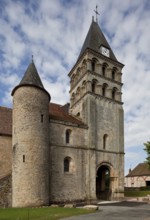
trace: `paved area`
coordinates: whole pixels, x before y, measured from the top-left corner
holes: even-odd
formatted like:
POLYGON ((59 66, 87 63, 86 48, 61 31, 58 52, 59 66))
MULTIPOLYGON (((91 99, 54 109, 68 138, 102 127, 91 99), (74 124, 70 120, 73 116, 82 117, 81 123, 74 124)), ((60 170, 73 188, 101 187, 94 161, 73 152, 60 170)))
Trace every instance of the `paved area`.
POLYGON ((67 218, 63 219, 64 220, 106 220, 150 220, 150 203, 138 202, 132 202, 125 201, 121 202, 107 203, 99 204, 99 211, 96 212, 96 213, 85 215, 67 218))

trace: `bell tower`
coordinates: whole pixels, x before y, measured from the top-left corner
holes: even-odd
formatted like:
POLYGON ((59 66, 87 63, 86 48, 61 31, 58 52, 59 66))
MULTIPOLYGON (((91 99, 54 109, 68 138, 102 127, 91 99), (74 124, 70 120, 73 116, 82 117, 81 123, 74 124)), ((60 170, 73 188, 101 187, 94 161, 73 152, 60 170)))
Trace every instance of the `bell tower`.
POLYGON ((122 95, 122 69, 124 65, 118 61, 105 37, 100 28, 97 22, 93 19, 80 53, 76 63, 69 74, 70 80, 70 113, 81 119, 84 123, 88 125, 88 132, 87 143, 89 158, 88 178, 89 178, 89 190, 88 192, 89 198, 99 197, 99 191, 104 191, 96 188, 97 183, 96 174, 101 165, 105 164, 110 172, 111 198, 116 197, 121 197, 121 192, 123 192, 124 178, 124 127, 122 95), (120 192, 120 194, 116 194, 116 192, 120 192))

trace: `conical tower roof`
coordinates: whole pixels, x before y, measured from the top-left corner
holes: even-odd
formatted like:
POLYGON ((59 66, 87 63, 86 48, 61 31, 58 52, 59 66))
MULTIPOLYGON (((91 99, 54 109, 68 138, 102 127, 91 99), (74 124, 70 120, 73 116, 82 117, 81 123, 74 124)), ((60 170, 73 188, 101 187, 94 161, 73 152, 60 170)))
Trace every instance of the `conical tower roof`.
POLYGON ((12 94, 13 95, 17 88, 18 89, 19 87, 26 86, 31 86, 36 87, 40 89, 45 91, 49 96, 50 97, 49 93, 46 91, 43 85, 38 73, 35 65, 33 61, 29 64, 29 65, 21 81, 18 86, 17 86, 13 89, 12 94))
POLYGON ((35 65, 33 61, 29 64, 29 65, 19 85, 31 85, 42 88, 43 90, 44 88, 44 87, 42 83, 38 73, 35 65))
POLYGON ((86 37, 80 53, 78 59, 80 58, 85 51, 86 49, 90 49, 99 53, 100 53, 100 46, 103 46, 109 49, 110 51, 110 59, 115 60, 113 61, 117 61, 117 60, 110 46, 107 41, 98 24, 98 23, 93 20, 90 27, 86 37))

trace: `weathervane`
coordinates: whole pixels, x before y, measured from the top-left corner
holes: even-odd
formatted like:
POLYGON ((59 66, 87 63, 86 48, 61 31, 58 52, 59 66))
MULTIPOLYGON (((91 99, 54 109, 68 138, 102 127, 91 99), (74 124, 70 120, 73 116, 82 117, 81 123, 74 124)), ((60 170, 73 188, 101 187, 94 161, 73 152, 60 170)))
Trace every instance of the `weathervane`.
POLYGON ((96 22, 98 22, 98 15, 100 15, 97 10, 98 6, 97 4, 96 6, 96 10, 94 10, 94 11, 96 15, 96 22))

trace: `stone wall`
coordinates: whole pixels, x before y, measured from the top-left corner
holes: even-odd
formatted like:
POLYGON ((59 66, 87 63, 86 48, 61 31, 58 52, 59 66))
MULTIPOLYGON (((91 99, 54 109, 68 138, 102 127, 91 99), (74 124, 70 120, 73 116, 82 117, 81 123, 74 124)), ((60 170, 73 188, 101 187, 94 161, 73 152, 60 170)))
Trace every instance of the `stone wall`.
POLYGON ((13 155, 12 190, 12 203, 13 207, 40 206, 49 204, 49 96, 44 91, 39 89, 35 87, 29 87, 21 87, 16 90, 14 94, 13 101, 13 155))
POLYGON ((11 179, 11 175, 8 175, 6 176, 1 179, 0 180, 0 207, 11 207, 12 200, 11 202, 12 192, 11 179))
POLYGON ((86 174, 87 158, 87 132, 88 132, 87 128, 81 128, 74 124, 59 122, 61 123, 57 123, 51 122, 50 125, 50 140, 51 144, 50 151, 51 158, 50 173, 50 202, 68 202, 80 200, 85 200, 87 196, 86 174), (70 169, 68 173, 64 171, 64 158, 70 158, 70 169), (66 133, 65 133, 67 129, 71 130, 69 143, 66 143, 65 137, 66 133))
POLYGON ((9 175, 7 174, 11 173, 12 167, 12 138, 11 136, 1 135, 0 136, 0 179, 4 176, 9 175))

